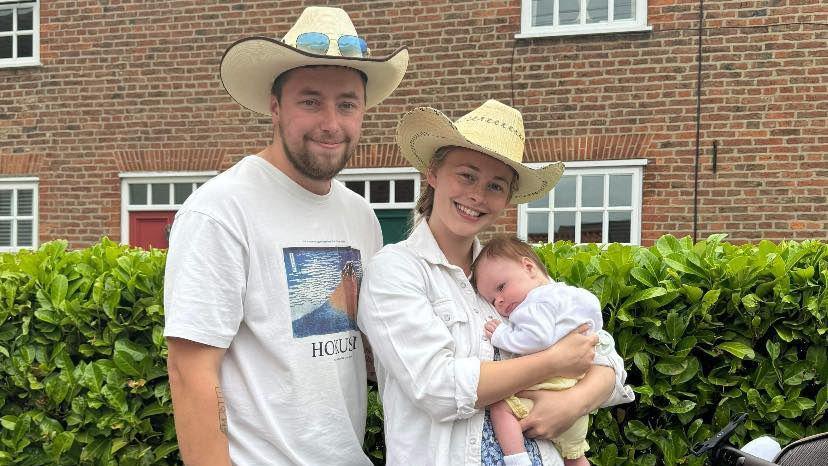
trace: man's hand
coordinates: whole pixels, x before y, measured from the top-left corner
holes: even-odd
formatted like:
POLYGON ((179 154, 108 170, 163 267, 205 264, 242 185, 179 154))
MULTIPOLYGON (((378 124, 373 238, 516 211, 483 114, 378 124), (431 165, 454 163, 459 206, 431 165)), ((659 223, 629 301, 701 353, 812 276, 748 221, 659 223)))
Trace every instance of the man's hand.
POLYGON ((487 340, 491 340, 493 334, 496 329, 501 323, 500 321, 496 320, 492 319, 494 320, 490 320, 485 324, 484 329, 487 340))

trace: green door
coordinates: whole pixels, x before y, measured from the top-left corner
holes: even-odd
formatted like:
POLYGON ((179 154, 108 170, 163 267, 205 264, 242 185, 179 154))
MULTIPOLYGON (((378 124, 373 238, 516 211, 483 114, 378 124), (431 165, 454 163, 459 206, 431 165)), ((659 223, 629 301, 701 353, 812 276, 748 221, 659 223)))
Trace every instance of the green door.
POLYGON ((384 244, 390 244, 399 242, 407 237, 409 226, 409 218, 411 213, 411 209, 375 209, 382 231, 384 244))

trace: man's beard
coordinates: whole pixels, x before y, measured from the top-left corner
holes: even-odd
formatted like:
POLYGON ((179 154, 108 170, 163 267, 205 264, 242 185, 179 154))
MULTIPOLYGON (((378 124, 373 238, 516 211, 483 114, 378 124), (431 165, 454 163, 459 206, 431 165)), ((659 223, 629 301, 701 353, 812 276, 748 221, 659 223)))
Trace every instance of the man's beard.
MULTIPOLYGON (((293 151, 287 146, 285 137, 280 126, 279 130, 281 143, 285 154, 288 160, 296 170, 308 178, 317 181, 326 181, 330 180, 340 172, 346 165, 355 151, 355 147, 351 147, 351 141, 347 139, 343 156, 338 160, 334 160, 334 164, 324 164, 320 163, 320 158, 310 154, 307 150, 301 149, 297 151, 293 151)), ((331 158, 324 158, 325 161, 331 161, 331 158)))

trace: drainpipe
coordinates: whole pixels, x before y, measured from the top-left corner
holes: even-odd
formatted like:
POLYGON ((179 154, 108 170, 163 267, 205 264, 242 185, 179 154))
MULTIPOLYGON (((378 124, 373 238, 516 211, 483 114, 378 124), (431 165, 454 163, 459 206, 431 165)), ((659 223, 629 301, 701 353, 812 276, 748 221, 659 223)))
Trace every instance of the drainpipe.
POLYGON ((693 195, 693 242, 697 242, 698 218, 698 182, 700 163, 700 134, 701 112, 702 67, 702 41, 704 14, 703 0, 699 0, 698 42, 697 63, 697 81, 696 92, 697 96, 696 109, 696 125, 695 148, 694 188, 693 195))

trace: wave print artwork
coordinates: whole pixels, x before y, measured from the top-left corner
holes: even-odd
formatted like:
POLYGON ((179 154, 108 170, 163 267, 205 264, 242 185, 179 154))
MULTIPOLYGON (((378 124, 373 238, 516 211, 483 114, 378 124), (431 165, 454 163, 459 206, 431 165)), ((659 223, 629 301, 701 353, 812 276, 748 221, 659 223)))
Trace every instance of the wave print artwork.
POLYGON ((335 333, 357 329, 356 318, 358 295, 362 274, 360 251, 349 247, 302 247, 300 248, 285 248, 283 252, 291 312, 293 336, 297 338, 335 333))

